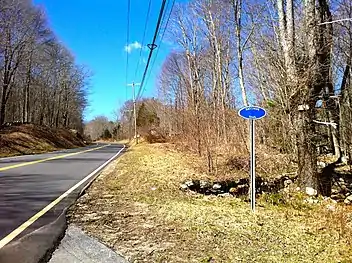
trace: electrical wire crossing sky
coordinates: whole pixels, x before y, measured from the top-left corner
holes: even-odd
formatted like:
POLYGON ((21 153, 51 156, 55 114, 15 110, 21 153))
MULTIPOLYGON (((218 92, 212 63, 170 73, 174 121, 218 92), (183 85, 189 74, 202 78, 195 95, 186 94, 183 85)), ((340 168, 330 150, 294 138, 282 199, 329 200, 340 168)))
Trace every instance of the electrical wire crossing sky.
POLYGON ((89 121, 96 116, 105 115, 111 119, 115 117, 114 112, 127 100, 132 98, 132 89, 126 85, 134 82, 143 83, 141 87, 136 87, 137 98, 156 96, 156 80, 164 60, 173 47, 163 41, 166 27, 170 18, 170 14, 175 2, 185 2, 185 0, 108 0, 103 2, 92 0, 59 1, 45 0, 33 0, 33 2, 43 8, 49 20, 49 24, 59 39, 74 55, 78 63, 83 65, 93 73, 89 85, 89 106, 85 114, 85 120, 89 121), (152 43, 155 36, 154 44, 158 46, 153 51, 149 60, 151 49, 147 46, 152 43), (163 4, 165 9, 161 12, 163 4), (160 23, 158 28, 159 17, 160 23))

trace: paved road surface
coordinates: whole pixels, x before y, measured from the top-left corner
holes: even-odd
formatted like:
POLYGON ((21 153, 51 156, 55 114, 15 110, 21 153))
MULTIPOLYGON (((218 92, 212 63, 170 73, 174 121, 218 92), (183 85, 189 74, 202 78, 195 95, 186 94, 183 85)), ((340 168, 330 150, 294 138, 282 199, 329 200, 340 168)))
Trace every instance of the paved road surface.
MULTIPOLYGON (((123 149, 123 145, 106 145, 100 144, 83 148, 38 155, 9 158, 0 159, 0 250, 1 248, 1 243, 9 234, 13 235, 13 231, 52 202, 95 170, 123 149)), ((15 240, 55 220, 69 202, 89 181, 87 180, 70 194, 27 228, 21 228, 22 231, 12 240, 15 240)))

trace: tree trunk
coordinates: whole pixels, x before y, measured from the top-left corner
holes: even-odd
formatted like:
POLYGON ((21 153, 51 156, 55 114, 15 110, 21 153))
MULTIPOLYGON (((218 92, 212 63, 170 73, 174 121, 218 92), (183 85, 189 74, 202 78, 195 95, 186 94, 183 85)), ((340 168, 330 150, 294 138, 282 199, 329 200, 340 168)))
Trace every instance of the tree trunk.
MULTIPOLYGON (((321 85, 321 89, 324 91, 327 96, 327 100, 326 103, 329 122, 337 123, 339 126, 339 108, 338 104, 334 99, 330 97, 334 95, 334 89, 333 85, 331 69, 332 65, 331 59, 333 39, 333 31, 332 24, 319 25, 318 43, 318 47, 320 51, 317 57, 320 69, 319 70, 318 81, 321 85)), ((319 14, 321 22, 331 22, 332 20, 332 15, 328 4, 326 0, 319 0, 318 14, 319 14)), ((332 144, 334 151, 335 156, 339 162, 341 157, 340 143, 340 139, 339 128, 334 129, 331 125, 329 127, 332 138, 332 144)))
POLYGON ((241 32, 242 28, 242 23, 241 19, 242 13, 242 0, 237 0, 232 2, 234 9, 234 13, 236 26, 237 50, 238 68, 239 80, 240 84, 243 103, 246 106, 248 106, 248 102, 247 93, 245 87, 243 68, 243 50, 241 38, 242 36, 241 32))
POLYGON ((339 120, 339 116, 335 114, 339 112, 339 110, 333 110, 333 112, 330 112, 329 115, 329 122, 337 123, 339 127, 335 128, 330 125, 329 127, 332 138, 332 142, 334 153, 334 155, 338 162, 342 161, 341 160, 341 155, 340 140, 339 125, 340 121, 339 120))
POLYGON ((27 84, 25 88, 25 96, 23 108, 23 122, 28 122, 29 108, 29 85, 27 84))
POLYGON ((3 86, 1 97, 0 110, 0 126, 4 124, 5 123, 6 111, 6 101, 7 87, 5 86, 3 86))
POLYGON ((31 79, 32 55, 30 55, 28 68, 27 71, 27 75, 25 89, 25 95, 23 111, 23 122, 29 122, 29 95, 30 89, 31 79))
POLYGON ((347 82, 349 80, 350 76, 351 54, 350 57, 347 62, 345 68, 342 81, 340 91, 341 89, 341 97, 339 103, 340 116, 339 121, 339 125, 341 136, 341 145, 345 156, 349 153, 349 147, 347 142, 347 138, 346 134, 349 129, 348 128, 348 112, 346 109, 350 107, 350 101, 348 89, 349 88, 347 82))
POLYGON ((301 97, 301 103, 299 110, 297 124, 298 122, 297 137, 298 163, 298 182, 303 191, 313 195, 317 194, 319 190, 318 186, 317 159, 317 153, 316 146, 313 140, 313 136, 315 135, 315 125, 313 121, 314 120, 316 111, 315 106, 318 94, 321 90, 321 84, 319 81, 319 71, 320 69, 317 63, 318 59, 317 54, 318 49, 316 20, 315 15, 315 0, 307 0, 305 8, 306 29, 307 35, 307 46, 308 64, 311 71, 307 74, 308 76, 304 89, 306 95, 301 97))
POLYGON ((317 162, 316 147, 312 139, 315 133, 315 127, 312 121, 312 117, 315 113, 314 104, 311 103, 308 110, 303 110, 299 111, 297 125, 298 123, 297 136, 298 162, 298 183, 303 191, 311 193, 313 188, 313 193, 316 194, 318 190, 317 162))

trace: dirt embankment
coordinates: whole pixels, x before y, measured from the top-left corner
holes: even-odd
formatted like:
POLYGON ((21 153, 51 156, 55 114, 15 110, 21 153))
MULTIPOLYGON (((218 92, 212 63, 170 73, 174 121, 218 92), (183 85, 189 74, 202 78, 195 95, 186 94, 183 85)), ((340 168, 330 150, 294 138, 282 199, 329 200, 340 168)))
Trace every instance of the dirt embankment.
POLYGON ((87 144, 81 134, 73 130, 63 129, 57 129, 31 124, 25 124, 25 125, 5 127, 0 129, 0 157, 12 156, 19 155, 39 153, 71 148, 82 147, 87 144))

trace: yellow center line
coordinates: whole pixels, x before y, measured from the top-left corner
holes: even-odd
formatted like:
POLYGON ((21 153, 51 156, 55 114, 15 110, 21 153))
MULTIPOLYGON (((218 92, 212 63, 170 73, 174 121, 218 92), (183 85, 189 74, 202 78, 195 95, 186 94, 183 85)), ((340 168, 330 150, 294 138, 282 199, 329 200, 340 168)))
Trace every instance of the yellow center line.
POLYGON ((9 166, 4 167, 0 167, 0 173, 1 171, 5 171, 7 170, 21 167, 29 165, 31 165, 48 161, 52 160, 61 159, 67 157, 92 151, 96 150, 101 149, 110 145, 109 143, 108 145, 104 145, 99 147, 94 148, 78 152, 71 153, 57 156, 52 157, 38 160, 35 161, 25 162, 9 166))
MULTIPOLYGON (((75 190, 89 180, 95 176, 112 161, 125 149, 125 144, 118 152, 103 164, 101 165, 88 175, 69 189, 58 197, 53 201, 22 224, 2 239, 0 239, 0 249, 1 249, 13 240, 19 235, 36 221, 64 199, 75 190)), ((108 146, 111 144, 96 148, 95 149, 100 149, 104 147, 108 146)), ((81 152, 81 153, 94 150, 94 148, 86 151, 81 152)))

